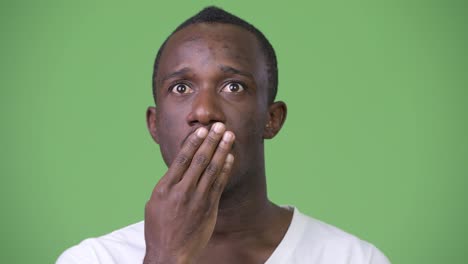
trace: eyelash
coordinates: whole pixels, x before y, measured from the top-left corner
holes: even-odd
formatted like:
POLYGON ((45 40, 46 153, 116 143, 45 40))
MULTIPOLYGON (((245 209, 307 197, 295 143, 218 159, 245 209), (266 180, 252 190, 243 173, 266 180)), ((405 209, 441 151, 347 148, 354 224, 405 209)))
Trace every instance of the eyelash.
MULTIPOLYGON (((226 80, 222 85, 221 90, 228 86, 230 84, 239 84, 242 88, 243 90, 241 91, 247 91, 248 89, 247 85, 243 82, 236 80, 226 80)), ((169 86, 168 91, 169 93, 173 93, 179 94, 175 92, 174 91, 174 90, 177 86, 178 85, 185 85, 191 89, 192 85, 190 83, 184 82, 179 82, 181 81, 177 82, 176 82, 170 85, 169 86)), ((235 93, 234 91, 233 93, 235 93)))
POLYGON ((168 91, 169 93, 173 93, 173 91, 177 86, 182 84, 183 85, 187 86, 188 87, 191 89, 192 89, 191 86, 191 84, 186 82, 182 82, 178 81, 179 82, 176 82, 172 84, 169 85, 168 91))
POLYGON ((226 80, 228 81, 224 82, 221 89, 224 89, 222 88, 226 87, 230 84, 239 84, 243 89, 243 91, 247 91, 248 89, 247 85, 243 82, 236 80, 226 80))

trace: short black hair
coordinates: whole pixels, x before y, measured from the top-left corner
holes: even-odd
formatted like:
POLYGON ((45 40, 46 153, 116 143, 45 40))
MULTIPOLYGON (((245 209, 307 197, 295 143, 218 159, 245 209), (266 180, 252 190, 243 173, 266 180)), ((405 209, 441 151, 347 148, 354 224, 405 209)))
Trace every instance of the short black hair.
POLYGON ((269 95, 268 98, 270 103, 274 101, 276 97, 278 86, 278 71, 276 54, 271 44, 261 31, 260 31, 251 24, 240 18, 223 10, 223 9, 214 6, 210 6, 205 8, 195 15, 188 19, 180 25, 168 36, 159 49, 155 59, 153 70, 152 83, 153 96, 156 103, 156 79, 160 58, 166 44, 170 37, 182 29, 190 25, 201 23, 218 23, 235 25, 247 30, 255 35, 265 55, 268 80, 269 95))

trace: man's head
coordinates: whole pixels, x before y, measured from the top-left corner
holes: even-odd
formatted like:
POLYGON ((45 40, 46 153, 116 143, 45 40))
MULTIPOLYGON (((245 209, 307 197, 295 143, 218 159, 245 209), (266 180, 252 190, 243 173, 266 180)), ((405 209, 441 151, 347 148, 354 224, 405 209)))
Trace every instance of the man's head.
POLYGON ((249 27, 239 25, 239 19, 217 8, 209 8, 183 23, 164 43, 157 55, 153 77, 153 85, 156 107, 150 107, 147 112, 148 128, 155 141, 159 144, 165 162, 169 166, 189 135, 199 127, 203 126, 208 127, 217 122, 224 123, 227 129, 233 132, 236 138, 232 153, 235 159, 231 181, 227 188, 246 179, 256 180, 254 176, 264 174, 264 150, 263 141, 276 135, 284 122, 286 114, 286 105, 281 102, 273 102, 276 92, 277 79, 276 62, 273 49, 268 45, 271 51, 265 52, 265 44, 248 23, 241 22, 249 27))
POLYGON ((219 8, 211 6, 204 9, 197 14, 188 19, 176 28, 168 37, 161 46, 158 52, 154 63, 152 80, 153 94, 156 103, 156 89, 157 85, 156 81, 159 67, 160 58, 168 40, 177 32, 191 25, 201 23, 214 23, 229 24, 238 26, 253 33, 256 37, 265 55, 265 62, 267 67, 269 96, 268 97, 271 103, 273 102, 276 96, 278 87, 278 72, 276 55, 274 49, 268 40, 263 34, 263 33, 246 21, 219 8))

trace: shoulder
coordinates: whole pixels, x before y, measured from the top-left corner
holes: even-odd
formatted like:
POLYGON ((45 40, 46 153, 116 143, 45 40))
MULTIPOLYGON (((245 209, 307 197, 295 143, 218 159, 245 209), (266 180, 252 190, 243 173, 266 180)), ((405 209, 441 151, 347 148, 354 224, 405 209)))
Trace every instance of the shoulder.
POLYGON ((368 242, 363 240, 336 227, 301 213, 297 208, 294 208, 293 220, 283 240, 292 248, 289 257, 294 260, 286 263, 337 263, 360 264, 364 263, 369 264, 389 264, 388 259, 373 245, 368 242))
POLYGON ((86 239, 80 243, 68 249, 61 254, 57 260, 56 264, 94 263, 116 263, 117 259, 121 263, 135 263, 142 262, 144 255, 145 246, 144 239, 144 222, 140 222, 117 230, 113 232, 99 237, 86 239))

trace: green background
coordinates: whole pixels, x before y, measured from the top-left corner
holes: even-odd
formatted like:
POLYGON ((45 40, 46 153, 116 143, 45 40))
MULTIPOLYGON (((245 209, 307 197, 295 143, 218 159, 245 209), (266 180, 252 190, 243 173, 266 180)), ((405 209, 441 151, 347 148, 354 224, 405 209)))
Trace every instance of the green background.
POLYGON ((206 5, 216 4, 251 22, 264 32, 276 49, 279 61, 280 81, 278 98, 289 104, 288 119, 281 134, 266 144, 269 193, 272 200, 280 204, 294 204, 306 213, 343 229, 375 244, 395 263, 465 263, 468 256, 468 196, 466 192, 468 171, 468 5, 460 1, 227 1, 90 1, 48 1, 4 1, 0 4, 1 56, 0 86, 1 142, 1 263, 53 263, 62 251, 88 237, 101 235, 143 219, 143 207, 153 187, 165 170, 158 149, 145 129, 145 108, 153 103, 150 86, 153 60, 160 44, 177 25, 206 5))

